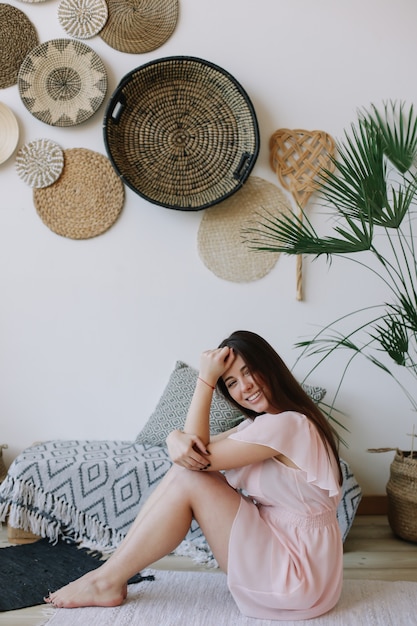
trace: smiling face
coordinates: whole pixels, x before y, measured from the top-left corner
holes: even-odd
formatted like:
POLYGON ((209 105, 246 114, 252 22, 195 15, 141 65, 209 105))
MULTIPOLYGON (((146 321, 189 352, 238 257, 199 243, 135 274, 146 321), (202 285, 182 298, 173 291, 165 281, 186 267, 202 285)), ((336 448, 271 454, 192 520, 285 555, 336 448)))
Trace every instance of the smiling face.
POLYGON ((268 399, 268 390, 265 385, 254 377, 241 356, 237 355, 229 369, 222 376, 224 382, 230 395, 240 406, 256 413, 278 413, 277 409, 271 405, 268 399))

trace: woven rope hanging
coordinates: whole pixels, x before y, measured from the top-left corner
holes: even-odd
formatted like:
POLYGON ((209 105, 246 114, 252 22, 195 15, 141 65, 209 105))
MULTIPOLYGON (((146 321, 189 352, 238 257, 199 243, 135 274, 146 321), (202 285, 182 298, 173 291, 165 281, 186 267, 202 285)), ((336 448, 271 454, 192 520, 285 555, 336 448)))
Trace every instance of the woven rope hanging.
MULTIPOLYGON (((270 163, 273 170, 277 175, 283 187, 291 193, 299 209, 299 219, 303 217, 302 212, 305 208, 312 193, 319 188, 319 172, 324 168, 331 171, 335 168, 331 157, 334 157, 335 149, 335 143, 331 136, 323 131, 291 130, 283 128, 276 131, 270 139, 270 163)), ((297 300, 303 300, 302 279, 302 258, 300 254, 297 258, 297 289, 296 294, 297 300)))
POLYGON ((108 10, 108 18, 99 35, 107 44, 117 50, 128 53, 143 53, 152 51, 161 46, 172 34, 177 24, 179 9, 179 0, 107 0, 108 10))
POLYGON ((38 36, 35 27, 24 12, 8 4, 0 4, 0 88, 5 88, 17 83, 19 69, 23 61, 30 50, 38 44, 38 36))
POLYGON ((117 219, 122 209, 124 202, 124 186, 112 167, 106 156, 84 148, 72 148, 64 151, 64 167, 61 175, 56 182, 44 188, 34 189, 33 196, 35 208, 43 222, 54 232, 59 235, 74 239, 86 239, 94 237, 103 233, 111 227, 117 219))
POLYGON ((198 250, 201 258, 207 268, 220 278, 233 282, 249 282, 257 280, 263 277, 273 269, 279 257, 279 253, 262 252, 255 252, 243 244, 242 237, 242 230, 246 227, 256 224, 259 213, 267 211, 270 216, 278 216, 285 212, 290 214, 291 210, 283 193, 277 186, 261 178, 254 176, 250 176, 242 188, 238 190, 235 194, 213 207, 206 209, 201 220, 198 233, 198 250))

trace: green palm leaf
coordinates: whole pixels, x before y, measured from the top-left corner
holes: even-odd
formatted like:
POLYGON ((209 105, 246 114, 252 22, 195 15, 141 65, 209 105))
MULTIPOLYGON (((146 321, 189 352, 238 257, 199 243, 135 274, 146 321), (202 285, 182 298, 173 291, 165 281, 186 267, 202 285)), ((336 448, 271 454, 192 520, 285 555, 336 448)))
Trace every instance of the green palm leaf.
MULTIPOLYGON (((404 393, 416 411, 415 387, 417 379, 417 239, 414 230, 417 220, 416 210, 417 182, 417 119, 412 105, 407 109, 402 102, 399 106, 396 102, 384 105, 382 112, 372 105, 370 111, 361 111, 357 122, 337 145, 339 155, 333 159, 334 170, 324 169, 319 173, 320 182, 319 197, 322 204, 331 208, 334 221, 332 234, 322 236, 318 234, 304 211, 299 215, 276 217, 267 213, 258 215, 256 223, 245 229, 242 234, 243 241, 253 250, 258 250, 318 256, 325 255, 329 261, 333 255, 341 255, 370 272, 388 290, 389 302, 351 312, 328 324, 310 339, 298 342, 295 346, 301 350, 300 358, 313 357, 315 362, 308 375, 337 352, 344 351, 347 356, 335 397, 338 393, 347 372, 359 356, 392 377, 404 393), (413 387, 411 393, 396 372, 397 366, 412 377, 413 387), (372 258, 369 264, 365 263, 363 254, 358 258, 356 252, 367 252, 372 258), (351 330, 341 330, 349 321, 351 330), (365 315, 376 308, 379 314, 365 315), (389 367, 381 352, 388 358, 389 367), (360 322, 355 326, 356 314, 360 322), (388 246, 380 245, 384 239, 388 246)), ((329 410, 330 415, 334 407, 334 401, 329 410)))
POLYGON ((383 117, 374 105, 372 105, 372 113, 364 112, 363 120, 365 124, 368 123, 375 128, 382 138, 384 145, 384 152, 389 159, 402 174, 408 172, 416 162, 417 154, 417 118, 414 114, 414 108, 412 104, 407 112, 405 112, 405 104, 401 103, 391 102, 390 105, 385 104, 383 117))

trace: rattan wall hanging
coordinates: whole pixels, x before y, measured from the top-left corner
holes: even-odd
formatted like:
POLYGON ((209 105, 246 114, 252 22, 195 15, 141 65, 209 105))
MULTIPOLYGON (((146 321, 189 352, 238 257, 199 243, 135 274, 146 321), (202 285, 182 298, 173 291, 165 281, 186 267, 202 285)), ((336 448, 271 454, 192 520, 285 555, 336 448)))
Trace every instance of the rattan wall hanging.
POLYGON ((18 151, 16 158, 16 170, 20 178, 29 186, 33 188, 43 188, 49 186, 58 179, 62 172, 64 164, 64 154, 62 148, 56 143, 48 139, 41 138, 30 142, 22 146, 18 151))
POLYGON ((291 214, 291 209, 283 192, 275 185, 259 177, 250 176, 244 186, 232 196, 215 206, 206 210, 203 215, 198 232, 198 249, 200 256, 207 268, 220 278, 233 282, 248 282, 257 280, 263 277, 273 269, 279 257, 279 253, 262 252, 254 252, 242 243, 242 234, 244 230, 256 224, 259 214, 267 212, 269 216, 279 216, 283 213, 291 214))
POLYGON ((0 88, 5 88, 17 83, 19 69, 23 61, 30 50, 38 44, 38 36, 35 27, 24 12, 8 4, 0 3, 0 88))
POLYGON ((108 18, 104 27, 100 33, 100 37, 110 46, 117 50, 128 53, 142 53, 149 52, 161 46, 172 34, 177 24, 179 9, 179 0, 107 0, 108 10, 108 18))
POLYGON ((203 209, 223 200, 241 187, 251 172, 259 153, 259 132, 254 108, 242 86, 225 70, 209 62, 194 57, 167 57, 141 66, 124 77, 111 98, 104 118, 104 139, 107 152, 116 170, 126 184, 137 193, 153 203, 169 208, 183 210, 196 210, 203 209))
MULTIPOLYGON (((298 129, 294 130, 284 128, 276 131, 270 139, 270 164, 284 188, 290 191, 299 209, 299 218, 302 219, 302 214, 312 193, 318 189, 319 183, 319 172, 324 168, 330 171, 334 169, 333 157, 335 152, 335 143, 331 136, 323 131, 311 131, 298 129)), ((300 254, 297 258, 296 294, 297 300, 303 300, 302 279, 302 257, 300 254)))
POLYGON ((104 233, 115 223, 123 207, 124 201, 124 186, 112 167, 107 157, 94 151, 83 148, 72 148, 64 151, 64 166, 61 176, 53 184, 41 189, 34 189, 33 195, 35 208, 43 222, 56 234, 73 239, 88 239, 104 233))
POLYGON ((82 39, 88 39, 99 33, 104 26, 108 18, 108 9, 106 0, 61 0, 58 9, 58 19, 62 27, 66 32, 70 36, 82 39))
POLYGON ((6 161, 13 153, 17 146, 19 135, 19 128, 17 120, 12 110, 4 103, 0 102, 0 164, 6 161))
POLYGON ((49 125, 63 127, 73 126, 84 122, 95 113, 103 101, 107 90, 107 73, 103 62, 94 50, 83 42, 66 38, 47 41, 32 49, 21 65, 18 76, 18 88, 23 103, 33 116, 49 125))

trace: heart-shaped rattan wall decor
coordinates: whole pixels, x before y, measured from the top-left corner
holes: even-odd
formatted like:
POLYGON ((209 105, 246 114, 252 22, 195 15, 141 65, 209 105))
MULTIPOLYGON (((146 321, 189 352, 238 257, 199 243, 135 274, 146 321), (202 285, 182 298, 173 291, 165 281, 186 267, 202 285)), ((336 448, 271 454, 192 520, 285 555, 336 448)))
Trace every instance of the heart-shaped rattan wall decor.
MULTIPOLYGON (((335 143, 332 137, 324 131, 311 131, 300 129, 292 130, 284 128, 275 131, 270 140, 270 164, 283 187, 291 193, 299 209, 299 218, 302 219, 303 213, 310 197, 320 187, 320 180, 319 173, 325 170, 332 171, 334 167, 335 143)), ((302 281, 302 258, 300 254, 297 258, 297 300, 303 300, 302 281)))

